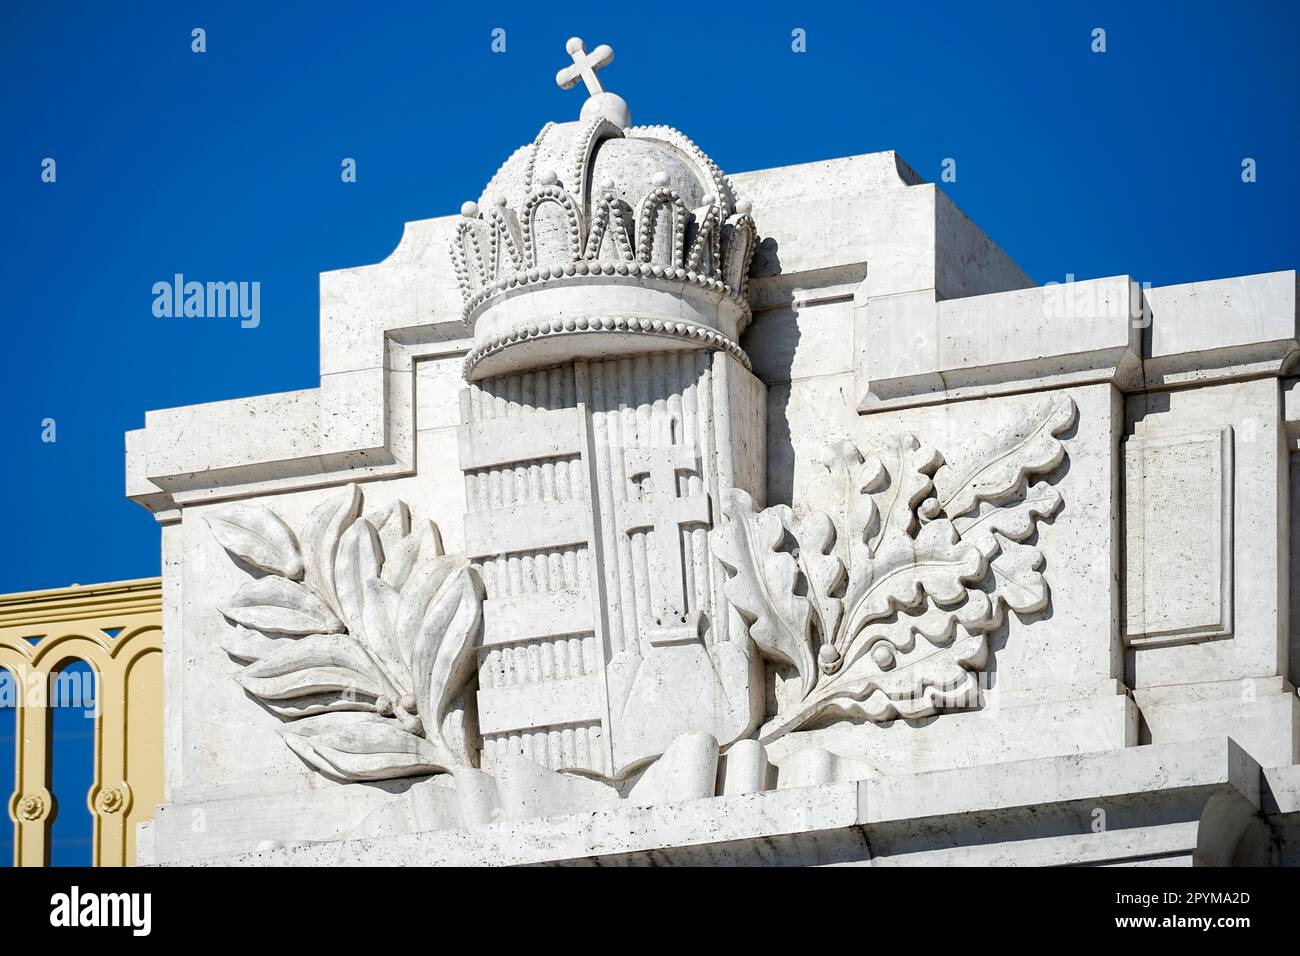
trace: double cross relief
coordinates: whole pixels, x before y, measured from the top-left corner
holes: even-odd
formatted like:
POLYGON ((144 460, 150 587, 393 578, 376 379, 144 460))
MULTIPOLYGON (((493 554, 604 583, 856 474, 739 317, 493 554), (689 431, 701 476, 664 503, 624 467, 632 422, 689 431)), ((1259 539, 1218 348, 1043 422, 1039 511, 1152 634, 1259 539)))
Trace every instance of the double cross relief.
POLYGON ((679 494, 679 486, 700 474, 699 458, 693 447, 670 445, 665 447, 626 450, 624 456, 631 498, 621 503, 619 516, 620 534, 647 533, 646 580, 640 583, 648 588, 650 600, 650 619, 643 623, 643 632, 651 646, 689 642, 699 636, 700 610, 691 607, 683 557, 683 530, 695 527, 707 527, 711 520, 708 494, 679 494))
POLYGON ((651 448, 625 448, 623 454, 627 498, 616 509, 617 536, 624 541, 632 538, 632 589, 638 596, 638 643, 614 655, 607 670, 613 768, 620 773, 662 752, 685 733, 704 733, 727 743, 747 728, 752 710, 750 664, 739 642, 720 641, 719 608, 712 602, 707 552, 694 547, 692 531, 712 526, 711 497, 701 489, 710 487, 710 463, 702 460, 695 445, 668 443, 651 448), (644 558, 636 538, 643 536, 644 558))

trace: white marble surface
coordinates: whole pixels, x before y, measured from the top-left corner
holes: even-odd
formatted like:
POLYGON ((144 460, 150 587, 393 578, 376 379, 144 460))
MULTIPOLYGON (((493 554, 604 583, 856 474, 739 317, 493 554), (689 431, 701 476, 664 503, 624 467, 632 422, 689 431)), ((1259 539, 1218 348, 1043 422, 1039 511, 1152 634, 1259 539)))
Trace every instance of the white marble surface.
MULTIPOLYGON (((1084 756, 1017 762, 864 781, 690 800, 667 805, 609 807, 571 816, 551 816, 463 829, 448 829, 269 848, 247 854, 203 858, 198 865, 534 865, 538 864, 637 865, 1044 865, 1070 860, 1114 865, 1129 862, 1234 862, 1212 857, 1254 825, 1248 815, 1261 807, 1260 766, 1231 740, 1221 738, 1084 756), (1164 813, 1159 827, 1131 823, 1137 799, 1145 803, 1146 814, 1164 813), (1108 817, 1113 823, 1097 827, 1093 821, 1108 817), (1241 806, 1237 815, 1221 810, 1241 806)), ((1289 790, 1281 790, 1284 801, 1294 801, 1289 790)))
POLYGON ((150 413, 126 438, 126 492, 164 523, 166 799, 142 844, 157 863, 795 863, 948 864, 1293 862, 1300 858, 1298 648, 1293 637, 1293 444, 1300 433, 1295 271, 1142 289, 1127 275, 1038 288, 987 235, 891 151, 728 176, 679 131, 631 125, 618 94, 600 89, 579 120, 549 127, 510 157, 463 214, 411 223, 383 263, 322 273, 320 387, 150 413), (477 585, 443 612, 402 616, 446 564, 383 514, 437 521, 442 547, 477 585), (394 691, 328 702, 330 733, 304 746, 304 696, 356 691, 337 671, 372 666, 395 678, 394 691), (1148 453, 1193 436, 1221 436, 1215 467, 1162 469, 1148 453), (365 502, 323 538, 313 514, 351 493, 365 502), (321 634, 283 634, 283 611, 320 605, 321 634), (517 260, 467 268, 509 232, 517 260), (337 656, 267 664, 273 651, 314 646, 337 656), (248 594, 277 594, 282 603, 247 616, 248 594), (265 643, 252 660, 227 654, 232 639, 265 643), (437 657, 453 632, 469 642, 454 662, 437 657), (460 634, 450 608, 482 616, 460 634))

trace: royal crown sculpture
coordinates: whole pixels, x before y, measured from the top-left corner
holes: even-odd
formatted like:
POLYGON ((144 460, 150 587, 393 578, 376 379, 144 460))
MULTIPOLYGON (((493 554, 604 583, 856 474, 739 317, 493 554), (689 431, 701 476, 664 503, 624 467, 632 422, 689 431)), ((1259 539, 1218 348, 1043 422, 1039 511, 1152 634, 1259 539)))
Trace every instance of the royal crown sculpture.
POLYGON ((576 38, 568 44, 576 64, 556 78, 561 86, 573 85, 581 73, 591 94, 578 122, 546 124, 531 143, 516 151, 491 180, 478 203, 467 202, 451 254, 465 302, 464 321, 474 334, 475 346, 465 365, 470 380, 575 359, 661 351, 724 350, 746 362, 737 342, 750 316, 745 285, 756 237, 749 202, 738 197, 726 176, 695 144, 670 126, 632 127, 624 100, 601 89, 593 68, 612 60, 612 51, 602 45, 589 58, 576 38))
POLYGON ((1063 506, 1057 482, 1076 406, 1061 392, 987 435, 984 455, 955 469, 919 435, 900 434, 882 447, 861 449, 846 436, 823 450, 821 481, 792 505, 765 508, 767 395, 739 343, 750 316, 746 281, 758 237, 750 206, 719 168, 683 134, 665 126, 633 127, 624 100, 601 89, 594 71, 614 56, 604 45, 589 55, 575 37, 560 86, 585 82, 590 95, 577 122, 549 124, 504 163, 477 202, 466 202, 450 248, 474 342, 464 367, 458 452, 465 487, 464 556, 445 556, 437 526, 399 504, 371 513, 356 485, 335 494, 296 530, 263 505, 233 505, 208 520, 223 548, 256 576, 223 605, 242 686, 283 719, 286 742, 313 768, 345 781, 451 773, 459 800, 500 807, 533 799, 546 773, 555 787, 587 787, 577 804, 665 793, 701 796, 765 788, 767 743, 831 720, 884 721, 979 707, 978 676, 990 659, 988 635, 1012 612, 1040 612, 1050 601, 1034 530, 1063 506))

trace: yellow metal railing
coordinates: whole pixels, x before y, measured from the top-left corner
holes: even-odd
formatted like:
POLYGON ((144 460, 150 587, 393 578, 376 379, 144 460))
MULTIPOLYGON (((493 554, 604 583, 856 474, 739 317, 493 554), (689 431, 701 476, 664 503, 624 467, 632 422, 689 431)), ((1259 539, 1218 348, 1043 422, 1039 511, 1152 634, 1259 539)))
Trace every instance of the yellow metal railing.
POLYGON ((93 863, 97 866, 134 865, 136 824, 150 819, 162 796, 162 642, 160 578, 0 595, 0 669, 8 670, 15 690, 15 789, 6 802, 14 830, 14 864, 20 866, 45 866, 49 859, 49 825, 54 804, 49 777, 51 691, 59 680, 59 670, 73 661, 84 661, 94 672, 96 717, 92 785, 86 797, 93 823, 93 863))

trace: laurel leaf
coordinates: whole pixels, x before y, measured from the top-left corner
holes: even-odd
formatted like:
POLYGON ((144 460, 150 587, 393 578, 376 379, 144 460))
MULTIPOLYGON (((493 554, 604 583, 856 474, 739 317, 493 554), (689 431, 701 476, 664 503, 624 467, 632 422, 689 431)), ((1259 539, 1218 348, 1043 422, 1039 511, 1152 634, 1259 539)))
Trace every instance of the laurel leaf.
POLYGON ((297 720, 305 717, 334 712, 361 712, 378 713, 377 699, 361 693, 343 695, 336 691, 332 691, 285 699, 261 699, 262 705, 275 714, 285 720, 297 720))
POLYGON ((261 505, 233 505, 204 518, 216 539, 230 555, 268 574, 280 575, 292 580, 300 580, 305 573, 297 542, 289 528, 275 513, 261 505))
POLYGON ((336 593, 334 573, 338 546, 343 533, 356 520, 362 501, 361 491, 357 485, 349 484, 336 495, 332 496, 312 511, 307 520, 302 538, 305 570, 304 583, 329 605, 336 615, 342 614, 336 593))
POLYGON ((381 551, 386 556, 391 555, 398 544, 411 533, 411 517, 408 505, 400 500, 395 500, 385 507, 366 514, 367 519, 379 535, 381 551))
MULTIPOLYGON (((477 640, 481 620, 482 590, 474 571, 464 557, 450 558, 431 558, 436 567, 431 576, 442 579, 430 596, 419 619, 409 653, 418 711, 430 738, 440 736, 450 705, 474 674, 477 640)), ((462 732, 453 739, 441 742, 461 763, 470 764, 469 743, 462 732)))
POLYGON ((236 678, 254 696, 270 700, 288 699, 329 692, 340 692, 353 697, 360 695, 376 698, 382 695, 393 696, 392 687, 358 643, 349 636, 340 634, 317 634, 292 642, 244 669, 236 678))
POLYGON ((412 570, 419 562, 442 556, 444 552, 439 529, 433 522, 425 521, 419 523, 393 547, 384 546, 385 558, 381 577, 384 581, 398 591, 402 590, 412 570))
POLYGON ((439 741, 425 739, 404 730, 396 722, 373 714, 359 713, 331 713, 305 718, 290 725, 282 733, 288 746, 310 765, 332 777, 346 781, 378 780, 451 770, 459 762, 439 741))
POLYGON ((344 625, 324 603, 303 585, 284 578, 271 576, 247 582, 238 589, 222 612, 230 620, 251 629, 271 634, 299 635, 336 633, 344 629, 344 625))
POLYGON ((273 653, 289 642, 298 640, 298 636, 288 635, 267 636, 259 631, 251 630, 242 626, 236 626, 232 634, 223 642, 222 649, 232 657, 245 662, 256 661, 273 653))

